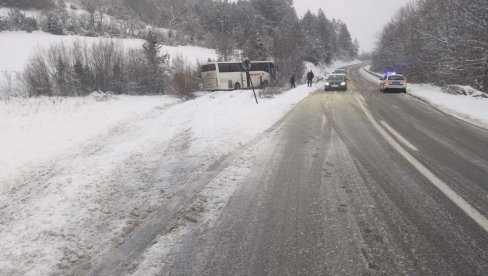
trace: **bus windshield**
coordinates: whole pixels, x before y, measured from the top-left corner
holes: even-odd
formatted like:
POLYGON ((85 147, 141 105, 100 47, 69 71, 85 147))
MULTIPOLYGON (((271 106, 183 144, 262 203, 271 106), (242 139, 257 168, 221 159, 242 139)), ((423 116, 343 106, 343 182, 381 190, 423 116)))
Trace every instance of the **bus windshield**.
POLYGON ((215 71, 216 69, 216 65, 214 64, 206 64, 208 65, 203 65, 202 67, 202 71, 204 72, 215 71))

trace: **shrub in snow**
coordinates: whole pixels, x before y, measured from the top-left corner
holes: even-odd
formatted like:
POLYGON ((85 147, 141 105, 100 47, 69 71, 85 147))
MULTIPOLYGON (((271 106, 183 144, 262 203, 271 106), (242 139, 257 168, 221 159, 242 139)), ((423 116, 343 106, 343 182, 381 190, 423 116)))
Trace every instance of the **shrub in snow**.
POLYGON ((110 100, 114 100, 115 99, 113 95, 109 93, 106 93, 102 91, 98 91, 90 94, 89 97, 93 98, 95 102, 106 102, 110 100))
POLYGON ((10 9, 6 18, 0 18, 0 30, 24 31, 32 32, 39 29, 36 19, 26 16, 25 13, 16 8, 10 9))
POLYGON ((452 85, 447 85, 442 87, 442 91, 445 93, 455 95, 464 95, 468 96, 477 97, 488 98, 488 94, 485 93, 468 86, 452 85))
POLYGON ((201 76, 200 65, 196 69, 191 67, 190 65, 186 64, 182 56, 178 56, 172 59, 171 74, 171 87, 174 92, 181 98, 191 98, 193 93, 200 89, 201 80, 201 76))
POLYGON ((72 46, 54 45, 47 50, 38 52, 29 60, 23 75, 29 96, 85 96, 94 91, 111 91, 115 94, 164 94, 168 84, 166 64, 168 59, 168 55, 160 56, 160 45, 155 38, 145 43, 143 49, 126 51, 122 46, 112 41, 102 40, 90 46, 76 42, 72 46))

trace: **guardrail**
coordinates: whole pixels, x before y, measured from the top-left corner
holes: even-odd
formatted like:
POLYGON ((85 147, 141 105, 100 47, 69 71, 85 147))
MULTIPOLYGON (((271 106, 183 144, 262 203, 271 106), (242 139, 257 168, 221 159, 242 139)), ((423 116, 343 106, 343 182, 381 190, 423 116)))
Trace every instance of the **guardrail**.
POLYGON ((362 69, 366 72, 376 77, 382 77, 382 76, 378 74, 367 69, 366 70, 366 66, 363 66, 362 69))

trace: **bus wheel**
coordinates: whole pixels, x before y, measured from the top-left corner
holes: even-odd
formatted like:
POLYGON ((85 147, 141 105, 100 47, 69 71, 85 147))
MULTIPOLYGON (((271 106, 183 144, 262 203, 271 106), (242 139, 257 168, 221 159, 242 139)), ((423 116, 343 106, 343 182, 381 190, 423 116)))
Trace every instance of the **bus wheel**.
POLYGON ((263 88, 265 88, 269 86, 269 84, 268 80, 265 80, 263 83, 263 88))
POLYGON ((240 90, 241 88, 241 87, 240 83, 236 82, 234 86, 235 90, 240 90))

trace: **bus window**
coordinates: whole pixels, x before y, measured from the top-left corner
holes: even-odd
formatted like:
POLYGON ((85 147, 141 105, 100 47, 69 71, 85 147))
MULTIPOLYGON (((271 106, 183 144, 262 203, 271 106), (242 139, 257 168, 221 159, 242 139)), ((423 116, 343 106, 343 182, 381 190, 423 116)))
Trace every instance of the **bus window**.
POLYGON ((271 78, 271 79, 275 80, 276 79, 276 75, 277 69, 274 63, 268 63, 269 67, 269 71, 271 78))
POLYGON ((209 64, 207 65, 203 65, 202 67, 202 71, 204 72, 215 71, 216 69, 216 65, 214 64, 209 64))
POLYGON ((242 65, 239 63, 222 63, 218 64, 219 68, 219 72, 223 73, 227 72, 239 72, 243 71, 242 65))
POLYGON ((253 65, 252 63, 251 71, 262 71, 270 73, 269 72, 268 64, 266 63, 254 63, 253 65))
POLYGON ((229 66, 231 66, 231 72, 239 72, 243 71, 242 64, 240 63, 233 63, 229 66))

